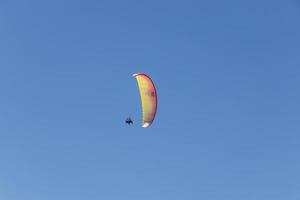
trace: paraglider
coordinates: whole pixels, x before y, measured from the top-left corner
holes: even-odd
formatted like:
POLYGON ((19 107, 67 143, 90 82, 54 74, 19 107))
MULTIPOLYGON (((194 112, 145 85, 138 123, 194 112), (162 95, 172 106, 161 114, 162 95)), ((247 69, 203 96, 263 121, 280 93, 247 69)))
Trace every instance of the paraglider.
POLYGON ((127 117, 125 121, 125 123, 129 124, 127 125, 133 124, 133 122, 131 118, 132 117, 127 117))
POLYGON ((157 94, 155 86, 151 78, 147 75, 143 73, 137 73, 132 75, 135 77, 137 81, 139 89, 141 99, 142 109, 142 128, 146 128, 150 127, 154 120, 156 115, 157 109, 157 94))

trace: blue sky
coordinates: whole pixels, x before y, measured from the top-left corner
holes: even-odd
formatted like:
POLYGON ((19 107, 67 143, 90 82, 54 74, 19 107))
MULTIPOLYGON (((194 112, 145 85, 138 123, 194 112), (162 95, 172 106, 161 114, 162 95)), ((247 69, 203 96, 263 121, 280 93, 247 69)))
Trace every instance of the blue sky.
POLYGON ((213 200, 298 200, 300 184, 300 105, 300 55, 300 2, 291 0, 213 1, 119 1, 39 0, 19 1, 0 1, 0 177, 0 200, 100 200, 167 200, 198 199, 213 200), (156 121, 150 129, 140 129, 141 113, 137 83, 131 75, 137 72, 148 73, 156 83, 159 96, 159 103, 156 121), (123 123, 128 114, 132 116, 135 123, 131 128, 123 123))

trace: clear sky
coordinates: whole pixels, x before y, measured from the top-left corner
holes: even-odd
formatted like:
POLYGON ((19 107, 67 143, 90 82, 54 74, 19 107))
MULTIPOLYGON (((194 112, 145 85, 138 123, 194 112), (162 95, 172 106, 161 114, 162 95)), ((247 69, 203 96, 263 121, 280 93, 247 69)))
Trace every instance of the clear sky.
POLYGON ((249 1, 233 0, 192 1, 156 0, 147 1, 95 0, 30 0, 26 1, 2 0, 0 4, 0 200, 219 200, 300 200, 300 194, 300 27, 300 2, 295 0, 253 0, 249 1), (145 72, 152 77, 157 86, 159 102, 156 121, 151 128, 142 130, 140 100, 136 80, 130 76, 137 72, 145 72), (132 116, 135 125, 130 127, 123 122, 128 115, 132 116))

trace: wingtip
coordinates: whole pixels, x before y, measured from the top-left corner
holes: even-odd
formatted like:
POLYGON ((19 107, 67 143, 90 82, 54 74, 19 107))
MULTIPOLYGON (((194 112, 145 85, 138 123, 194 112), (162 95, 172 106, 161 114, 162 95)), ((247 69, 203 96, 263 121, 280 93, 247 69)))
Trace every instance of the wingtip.
POLYGON ((135 73, 131 76, 135 77, 141 74, 142 73, 135 73))
POLYGON ((146 122, 141 126, 144 128, 148 128, 151 124, 152 123, 146 122))

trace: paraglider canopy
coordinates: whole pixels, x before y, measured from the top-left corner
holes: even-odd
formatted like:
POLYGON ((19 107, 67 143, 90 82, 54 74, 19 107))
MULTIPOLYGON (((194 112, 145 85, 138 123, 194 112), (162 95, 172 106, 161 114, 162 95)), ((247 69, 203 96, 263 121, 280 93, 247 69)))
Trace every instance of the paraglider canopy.
POLYGON ((157 94, 155 86, 152 80, 149 76, 144 73, 137 73, 132 75, 135 77, 138 83, 139 90, 141 99, 142 109, 142 127, 145 128, 149 127, 153 122, 154 121, 157 110, 157 94))

